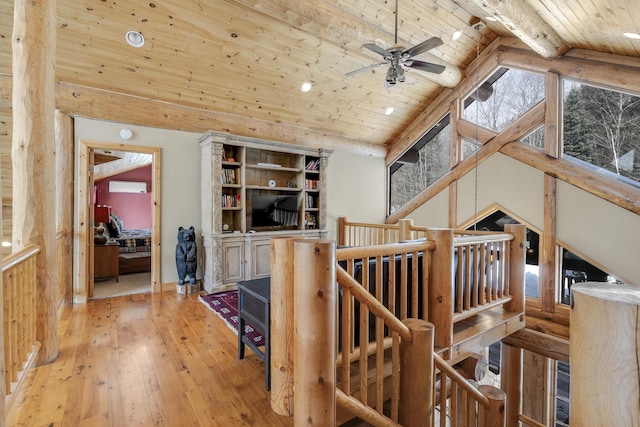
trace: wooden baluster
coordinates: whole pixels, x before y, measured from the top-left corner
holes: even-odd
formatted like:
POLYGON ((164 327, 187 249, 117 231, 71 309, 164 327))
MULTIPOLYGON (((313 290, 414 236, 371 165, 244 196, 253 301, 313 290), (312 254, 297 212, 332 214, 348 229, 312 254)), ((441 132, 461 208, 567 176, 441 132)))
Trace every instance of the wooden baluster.
POLYGON ((479 261, 479 250, 481 245, 477 244, 473 246, 473 252, 472 275, 472 287, 473 291, 472 296, 472 306, 477 307, 479 303, 480 281, 480 274, 481 276, 479 261))
POLYGON ((21 265, 15 269, 15 279, 12 283, 12 287, 11 292, 15 299, 11 303, 13 307, 11 318, 11 336, 13 337, 11 341, 11 362, 10 375, 11 382, 16 382, 19 363, 19 350, 21 339, 19 328, 20 319, 22 314, 20 304, 20 285, 24 283, 21 265))
POLYGON ((7 396, 10 392, 12 357, 13 337, 11 331, 11 318, 13 310, 12 303, 14 298, 12 292, 12 283, 14 279, 13 269, 12 269, 3 274, 3 285, 4 329, 4 371, 5 393, 7 396))
POLYGON ((411 262, 412 270, 411 297, 411 317, 418 318, 418 304, 419 300, 418 289, 419 279, 418 270, 419 262, 418 255, 418 251, 412 253, 412 264, 411 262))
POLYGON ((480 275, 480 300, 482 306, 487 302, 488 298, 488 293, 487 276, 488 272, 487 267, 487 258, 486 243, 481 243, 480 246, 480 260, 479 260, 481 268, 480 275))
MULTIPOLYGON (((376 409, 381 415, 383 412, 384 390, 384 322, 377 315, 375 319, 376 357, 376 409)), ((376 256, 376 281, 375 285, 376 299, 383 305, 383 284, 384 280, 383 275, 383 261, 382 256, 376 256)), ((390 260, 394 259, 390 256, 390 260)))
POLYGON ((314 425, 331 427, 336 425, 336 382, 335 373, 336 337, 336 287, 335 283, 336 271, 335 242, 321 239, 295 241, 294 294, 294 307, 305 307, 305 310, 295 310, 294 355, 294 366, 305 367, 294 372, 294 389, 296 394, 294 401, 294 426, 299 427, 314 425))

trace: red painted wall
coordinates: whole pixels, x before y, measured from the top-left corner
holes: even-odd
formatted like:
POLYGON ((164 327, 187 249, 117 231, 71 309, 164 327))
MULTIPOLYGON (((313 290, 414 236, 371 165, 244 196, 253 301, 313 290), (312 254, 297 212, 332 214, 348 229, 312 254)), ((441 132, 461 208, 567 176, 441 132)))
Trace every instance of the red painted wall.
POLYGON ((151 184, 152 172, 151 165, 107 178, 96 182, 97 190, 97 200, 98 204, 112 206, 112 212, 118 215, 122 218, 125 229, 150 229, 152 226, 151 191, 152 191, 151 184), (147 193, 109 193, 109 183, 111 180, 118 181, 134 181, 147 183, 147 193))

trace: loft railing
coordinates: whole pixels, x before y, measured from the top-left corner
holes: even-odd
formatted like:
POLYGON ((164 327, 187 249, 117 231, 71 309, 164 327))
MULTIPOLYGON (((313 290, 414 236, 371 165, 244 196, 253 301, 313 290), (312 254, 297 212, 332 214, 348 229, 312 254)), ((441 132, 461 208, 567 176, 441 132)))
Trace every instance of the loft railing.
POLYGON ((439 242, 430 256, 431 282, 429 292, 432 296, 429 304, 422 305, 432 310, 423 317, 434 324, 436 333, 435 344, 437 351, 447 360, 456 363, 480 343, 480 339, 460 333, 458 338, 454 336, 454 325, 491 309, 504 310, 504 314, 494 313, 493 321, 503 324, 508 334, 524 327, 524 242, 526 238, 526 227, 519 225, 507 225, 505 233, 427 228, 414 226, 409 219, 400 220, 397 224, 371 224, 350 222, 345 218, 340 218, 338 233, 342 245, 352 250, 365 247, 370 235, 384 236, 385 243, 406 242, 425 240, 439 242), (465 341, 465 346, 454 347, 460 341, 465 341))
POLYGON ((40 252, 40 246, 31 243, 21 250, 10 255, 3 259, 2 265, 4 320, 5 393, 6 397, 5 404, 9 407, 15 392, 26 376, 29 370, 35 363, 40 344, 36 339, 36 267, 37 257, 40 252))

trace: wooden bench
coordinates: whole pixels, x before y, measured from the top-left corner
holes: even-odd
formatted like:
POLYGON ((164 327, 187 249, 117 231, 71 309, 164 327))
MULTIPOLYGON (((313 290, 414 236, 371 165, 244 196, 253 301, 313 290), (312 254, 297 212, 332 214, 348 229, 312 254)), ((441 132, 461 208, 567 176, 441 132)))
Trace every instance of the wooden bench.
POLYGON ((151 271, 151 252, 133 252, 131 253, 120 253, 118 258, 119 262, 119 274, 125 274, 147 272, 151 271))

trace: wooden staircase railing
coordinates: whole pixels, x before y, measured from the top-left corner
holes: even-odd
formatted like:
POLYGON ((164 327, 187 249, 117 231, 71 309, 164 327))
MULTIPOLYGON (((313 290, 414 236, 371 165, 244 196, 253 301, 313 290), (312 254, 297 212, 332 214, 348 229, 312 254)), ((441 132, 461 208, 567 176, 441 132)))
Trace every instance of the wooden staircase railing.
POLYGON ((432 413, 431 425, 443 427, 448 426, 454 427, 458 426, 473 427, 497 427, 506 425, 505 407, 506 395, 503 391, 495 387, 487 385, 481 385, 477 387, 464 378, 443 359, 435 353, 434 358, 435 372, 433 377, 438 379, 434 384, 434 403, 435 409, 432 413))
POLYGON ((6 257, 2 263, 4 319, 4 334, 5 382, 5 406, 10 407, 15 392, 26 376, 30 369, 35 363, 40 346, 40 342, 36 340, 36 261, 41 248, 37 245, 31 243, 21 250, 6 257))
POLYGON ((428 309, 427 292, 418 292, 418 274, 429 276, 429 253, 434 247, 434 242, 420 242, 341 250, 336 257, 335 242, 309 239, 292 242, 293 252, 288 256, 279 249, 274 257, 295 266, 292 281, 295 331, 293 335, 293 382, 295 393, 288 401, 293 400, 294 425, 338 425, 345 421, 340 414, 346 411, 376 426, 448 425, 453 427, 467 425, 482 427, 505 426, 504 392, 490 386, 482 386, 476 389, 434 352, 434 328, 428 321, 406 316, 418 316, 428 309), (361 262, 361 276, 376 276, 366 287, 353 277, 357 259, 361 262), (395 271, 395 262, 389 262, 386 271, 381 266, 384 257, 388 260, 398 260, 399 271, 395 271), (332 344, 324 335, 333 336, 333 331, 339 331, 337 339, 332 344), (373 271, 369 270, 367 257, 374 259, 373 271), (375 285, 377 298, 367 290, 375 285), (382 289, 387 278, 391 282, 388 289, 382 289), (396 292, 396 276, 400 282, 396 292))

